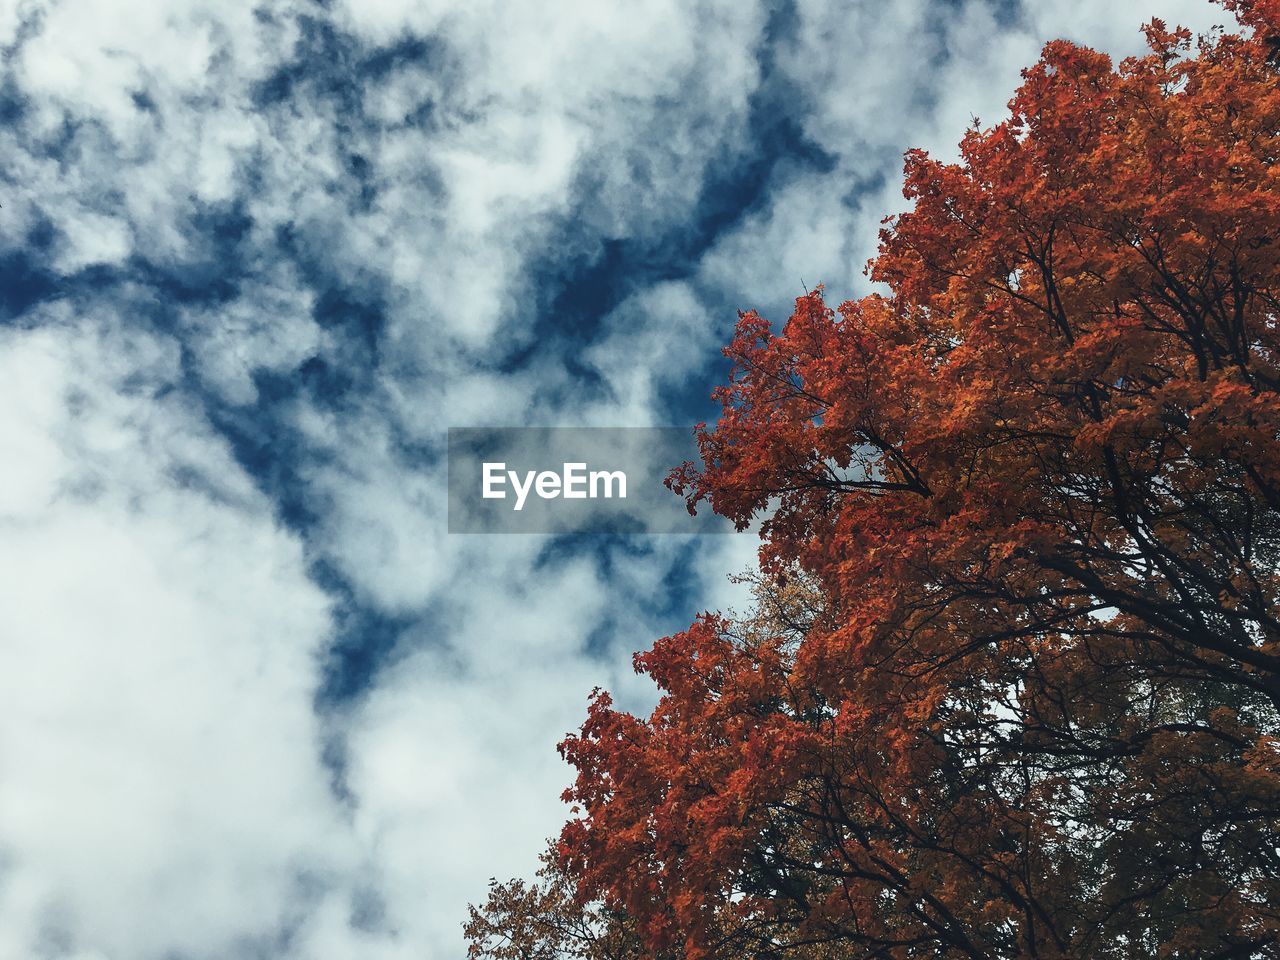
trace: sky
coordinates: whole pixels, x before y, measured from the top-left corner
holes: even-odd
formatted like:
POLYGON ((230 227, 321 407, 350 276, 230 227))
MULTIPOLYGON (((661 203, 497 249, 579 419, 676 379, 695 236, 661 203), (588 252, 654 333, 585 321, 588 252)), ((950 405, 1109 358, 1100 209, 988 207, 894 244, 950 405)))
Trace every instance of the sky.
POLYGON ((447 534, 444 444, 449 426, 676 426, 714 417, 709 400, 739 308, 784 321, 796 296, 822 282, 833 302, 862 294, 882 217, 901 209, 901 153, 917 146, 949 159, 968 125, 994 123, 1044 41, 1063 36, 1122 57, 1142 50, 1141 24, 1154 14, 1201 31, 1224 16, 1203 0, 785 0, 649 0, 523 3, 506 0, 0 0, 0 956, 38 960, 459 960, 466 903, 483 900, 487 878, 525 875, 567 814, 558 797, 569 778, 554 745, 580 722, 593 686, 642 711, 654 692, 631 672, 631 655, 705 610, 743 606, 742 587, 727 579, 753 562, 751 536, 560 537, 447 534))

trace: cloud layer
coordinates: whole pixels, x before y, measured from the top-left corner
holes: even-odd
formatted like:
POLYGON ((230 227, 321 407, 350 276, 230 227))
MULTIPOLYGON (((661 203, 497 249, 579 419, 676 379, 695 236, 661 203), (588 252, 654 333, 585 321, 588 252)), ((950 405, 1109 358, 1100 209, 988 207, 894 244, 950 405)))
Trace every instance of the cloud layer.
POLYGON ((450 537, 445 533, 444 428, 465 425, 650 425, 702 420, 737 307, 781 317, 802 288, 824 282, 836 298, 861 293, 881 216, 900 208, 900 153, 917 144, 947 156, 973 116, 993 123, 1044 40, 1064 35, 1122 56, 1141 50, 1139 24, 1155 14, 1203 30, 1222 14, 1202 1, 1066 4, 1009 0, 749 3, 267 2, 255 7, 191 0, 0 2, 0 393, 0 858, 0 955, 56 960, 458 957, 465 902, 482 897, 486 878, 525 872, 562 815, 557 796, 567 776, 553 749, 599 683, 639 708, 651 694, 629 671, 630 654, 703 609, 743 602, 725 576, 750 564, 750 539, 730 537, 550 541, 539 537, 450 537))

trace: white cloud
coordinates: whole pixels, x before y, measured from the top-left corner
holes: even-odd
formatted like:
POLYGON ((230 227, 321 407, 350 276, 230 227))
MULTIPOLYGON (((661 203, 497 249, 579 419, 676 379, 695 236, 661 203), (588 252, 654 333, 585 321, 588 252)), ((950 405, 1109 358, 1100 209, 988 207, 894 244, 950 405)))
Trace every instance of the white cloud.
POLYGON ((388 612, 405 613, 422 608, 447 584, 451 567, 448 541, 444 538, 446 478, 443 464, 412 466, 396 452, 385 422, 371 413, 355 423, 326 421, 336 442, 330 453, 338 459, 308 475, 315 500, 326 507, 318 529, 313 535, 315 547, 329 556, 359 592, 360 599, 388 612))
POLYGON ((663 392, 682 385, 685 379, 695 374, 720 345, 715 338, 724 328, 714 321, 690 284, 670 281, 658 283, 623 301, 605 318, 600 335, 583 356, 604 379, 610 391, 610 400, 588 407, 594 425, 667 426, 667 420, 662 411, 663 392))
POLYGON ((202 381, 232 405, 250 405, 259 398, 253 377, 259 373, 290 374, 310 358, 334 350, 329 338, 312 317, 315 295, 288 270, 278 270, 275 276, 250 281, 233 303, 189 308, 183 311, 183 324, 188 330, 186 339, 196 358, 194 367, 202 381))
MULTIPOLYGON (((0 888, 0 955, 37 957, 98 950, 110 957, 218 956, 282 922, 305 876, 345 870, 352 851, 342 843, 342 822, 317 757, 317 722, 311 708, 318 646, 329 629, 328 600, 304 575, 300 543, 275 525, 270 510, 207 427, 174 396, 156 397, 163 382, 122 364, 121 343, 101 334, 109 318, 63 319, 41 330, 7 333, 0 344, 0 412, 6 444, 5 512, 0 521, 0 639, 8 666, 0 675, 0 845, 6 864, 0 888)), ((153 345, 151 371, 165 372, 164 346, 134 341, 136 361, 153 345)))
POLYGON ((57 268, 64 273, 72 273, 84 267, 94 265, 117 265, 125 259, 131 248, 128 225, 122 219, 89 212, 80 212, 59 224, 66 236, 66 244, 57 260, 57 268))

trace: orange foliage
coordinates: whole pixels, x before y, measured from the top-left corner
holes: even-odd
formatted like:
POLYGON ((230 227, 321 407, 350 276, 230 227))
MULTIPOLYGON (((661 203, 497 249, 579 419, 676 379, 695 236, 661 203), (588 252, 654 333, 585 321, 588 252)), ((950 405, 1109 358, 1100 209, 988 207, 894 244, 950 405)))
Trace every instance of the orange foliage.
POLYGON ((636 659, 664 693, 650 718, 630 717, 599 692, 581 731, 561 747, 579 774, 567 797, 579 810, 559 839, 560 864, 585 899, 625 912, 652 951, 676 949, 689 958, 779 956, 825 943, 846 957, 1280 957, 1280 213, 1280 1, 1231 2, 1247 29, 1200 39, 1152 21, 1149 54, 1114 66, 1105 55, 1058 40, 1025 75, 1006 122, 967 134, 955 165, 912 151, 905 161, 910 211, 887 223, 871 273, 888 291, 830 309, 819 292, 803 297, 779 333, 753 312, 741 316, 718 424, 700 433, 703 464, 673 476, 676 489, 745 526, 760 521, 762 569, 780 586, 801 570, 822 601, 810 616, 746 643, 731 622, 709 615, 636 659))

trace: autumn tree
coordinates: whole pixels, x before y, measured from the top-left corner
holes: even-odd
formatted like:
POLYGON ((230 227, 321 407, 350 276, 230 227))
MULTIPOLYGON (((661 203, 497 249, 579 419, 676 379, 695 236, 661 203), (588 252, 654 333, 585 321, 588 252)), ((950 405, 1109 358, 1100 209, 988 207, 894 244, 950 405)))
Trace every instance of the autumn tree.
POLYGON ((469 918, 464 927, 469 960, 649 960, 650 956, 640 935, 624 913, 577 900, 572 880, 561 870, 554 846, 543 856, 541 869, 533 882, 516 879, 503 883, 492 881, 485 902, 469 908, 469 918))
MULTIPOLYGON (((573 876, 567 874, 554 841, 541 858, 541 866, 534 880, 491 881, 486 900, 470 907, 464 930, 470 960, 679 960, 683 952, 677 947, 654 951, 627 910, 579 898, 573 876)), ((815 619, 823 598, 800 570, 788 578, 767 578, 754 573, 733 578, 750 585, 755 604, 748 615, 723 619, 736 644, 752 648, 786 634, 798 639, 815 619)), ((801 960, 837 960, 819 943, 802 950, 801 960)))
POLYGON ((1152 21, 1149 54, 1121 62, 1064 41, 1050 43, 1024 78, 1004 123, 967 133, 954 164, 912 150, 905 160, 909 211, 887 222, 870 274, 884 291, 831 309, 819 292, 802 297, 780 331, 752 312, 740 317, 719 423, 699 433, 702 460, 671 479, 688 500, 760 530, 763 575, 784 586, 799 570, 822 598, 796 625, 744 642, 732 622, 710 615, 635 658, 663 693, 650 717, 629 716, 598 692, 582 729, 561 746, 577 773, 556 860, 578 903, 597 902, 627 916, 654 957, 780 957, 820 946, 835 957, 1280 958, 1280 162, 1280 1, 1228 2, 1243 28, 1199 38, 1152 21))

